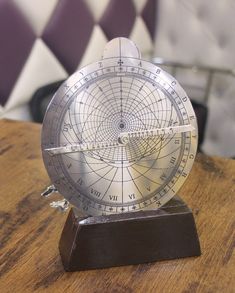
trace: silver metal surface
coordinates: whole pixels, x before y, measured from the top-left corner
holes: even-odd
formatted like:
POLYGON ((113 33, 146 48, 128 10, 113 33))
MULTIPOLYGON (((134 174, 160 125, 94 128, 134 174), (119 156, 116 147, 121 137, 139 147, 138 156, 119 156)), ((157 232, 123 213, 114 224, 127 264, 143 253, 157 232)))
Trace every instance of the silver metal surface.
POLYGON ((53 185, 51 185, 47 187, 45 191, 41 193, 41 196, 46 197, 48 197, 52 194, 58 192, 57 188, 53 185))
POLYGON ((128 144, 133 139, 141 139, 152 138, 158 136, 163 136, 171 134, 171 135, 175 134, 194 130, 194 126, 190 125, 183 125, 175 126, 160 128, 156 128, 127 132, 122 132, 117 139, 117 141, 109 141, 89 142, 69 145, 53 148, 44 149, 51 155, 68 154, 70 153, 92 151, 105 149, 124 146, 128 144))
POLYGON ((140 53, 132 42, 124 38, 117 38, 108 43, 104 51, 103 59, 85 67, 73 74, 59 89, 50 103, 44 119, 42 134, 42 149, 44 162, 51 180, 60 193, 72 204, 90 215, 106 214, 158 208, 172 198, 182 185, 190 171, 196 154, 197 144, 197 122, 192 106, 185 92, 176 80, 161 69, 153 64, 140 59, 140 53), (155 135, 150 134, 154 129, 155 135), (122 138, 127 137, 128 141, 122 138))
POLYGON ((65 199, 58 201, 54 201, 50 203, 50 207, 55 208, 62 212, 65 212, 69 207, 69 202, 65 199))

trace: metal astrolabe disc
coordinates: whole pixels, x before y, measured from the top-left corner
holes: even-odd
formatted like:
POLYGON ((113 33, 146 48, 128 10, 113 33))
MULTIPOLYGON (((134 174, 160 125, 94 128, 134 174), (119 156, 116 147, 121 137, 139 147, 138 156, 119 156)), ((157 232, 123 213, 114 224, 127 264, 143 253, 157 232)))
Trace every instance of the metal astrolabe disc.
POLYGON ((52 182, 65 199, 79 209, 90 215, 108 214, 159 208, 176 194, 188 175, 194 162, 197 146, 197 122, 191 103, 185 92, 176 80, 160 68, 149 62, 142 60, 135 44, 126 38, 116 38, 109 42, 106 46, 101 60, 89 65, 74 73, 67 81, 62 84, 49 105, 44 119, 42 133, 42 152, 45 165, 52 182))

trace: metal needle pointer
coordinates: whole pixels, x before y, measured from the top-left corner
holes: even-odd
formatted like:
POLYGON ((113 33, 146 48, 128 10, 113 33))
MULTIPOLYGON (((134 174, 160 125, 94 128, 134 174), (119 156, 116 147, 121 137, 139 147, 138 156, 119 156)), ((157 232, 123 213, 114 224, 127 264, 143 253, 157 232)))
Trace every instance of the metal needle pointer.
POLYGON ((72 144, 67 146, 63 146, 54 148, 49 148, 45 149, 50 155, 54 156, 54 155, 88 151, 100 150, 109 148, 122 147, 126 146, 130 141, 132 139, 142 139, 154 137, 174 134, 186 132, 195 130, 194 126, 190 125, 184 125, 168 127, 160 128, 156 128, 145 130, 126 132, 121 132, 117 141, 101 142, 91 142, 76 144, 72 144))

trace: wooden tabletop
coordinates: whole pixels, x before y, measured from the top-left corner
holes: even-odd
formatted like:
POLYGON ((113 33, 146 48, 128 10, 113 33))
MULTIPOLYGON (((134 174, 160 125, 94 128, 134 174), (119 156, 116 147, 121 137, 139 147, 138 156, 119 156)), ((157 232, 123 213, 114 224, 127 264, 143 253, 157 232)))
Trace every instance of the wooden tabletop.
POLYGON ((201 257, 194 257, 177 260, 165 261, 149 264, 70 273, 64 272, 58 250, 58 242, 68 213, 63 214, 49 207, 49 202, 58 198, 60 195, 52 196, 48 199, 41 198, 40 194, 50 182, 42 161, 40 149, 40 125, 31 123, 2 120, 0 124, 0 255, 0 292, 129 292, 217 292, 235 292, 235 258, 233 252, 235 244, 235 161, 227 159, 208 157, 204 155, 198 155, 192 171, 181 191, 180 195, 193 211, 201 244, 202 253, 201 257))

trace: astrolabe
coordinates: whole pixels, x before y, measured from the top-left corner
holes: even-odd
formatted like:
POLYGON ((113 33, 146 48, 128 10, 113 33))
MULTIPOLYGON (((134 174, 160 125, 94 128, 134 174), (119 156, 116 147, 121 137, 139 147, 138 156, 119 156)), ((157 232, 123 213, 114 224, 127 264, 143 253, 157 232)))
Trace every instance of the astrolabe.
POLYGON ((115 38, 106 45, 102 59, 77 71, 62 84, 49 105, 44 119, 42 133, 42 150, 45 166, 53 184, 63 197, 73 205, 89 215, 96 215, 118 213, 159 208, 173 197, 178 191, 187 177, 192 167, 197 149, 197 142, 198 138, 196 117, 189 98, 181 86, 174 78, 152 63, 142 60, 139 51, 133 42, 125 38, 115 38))

